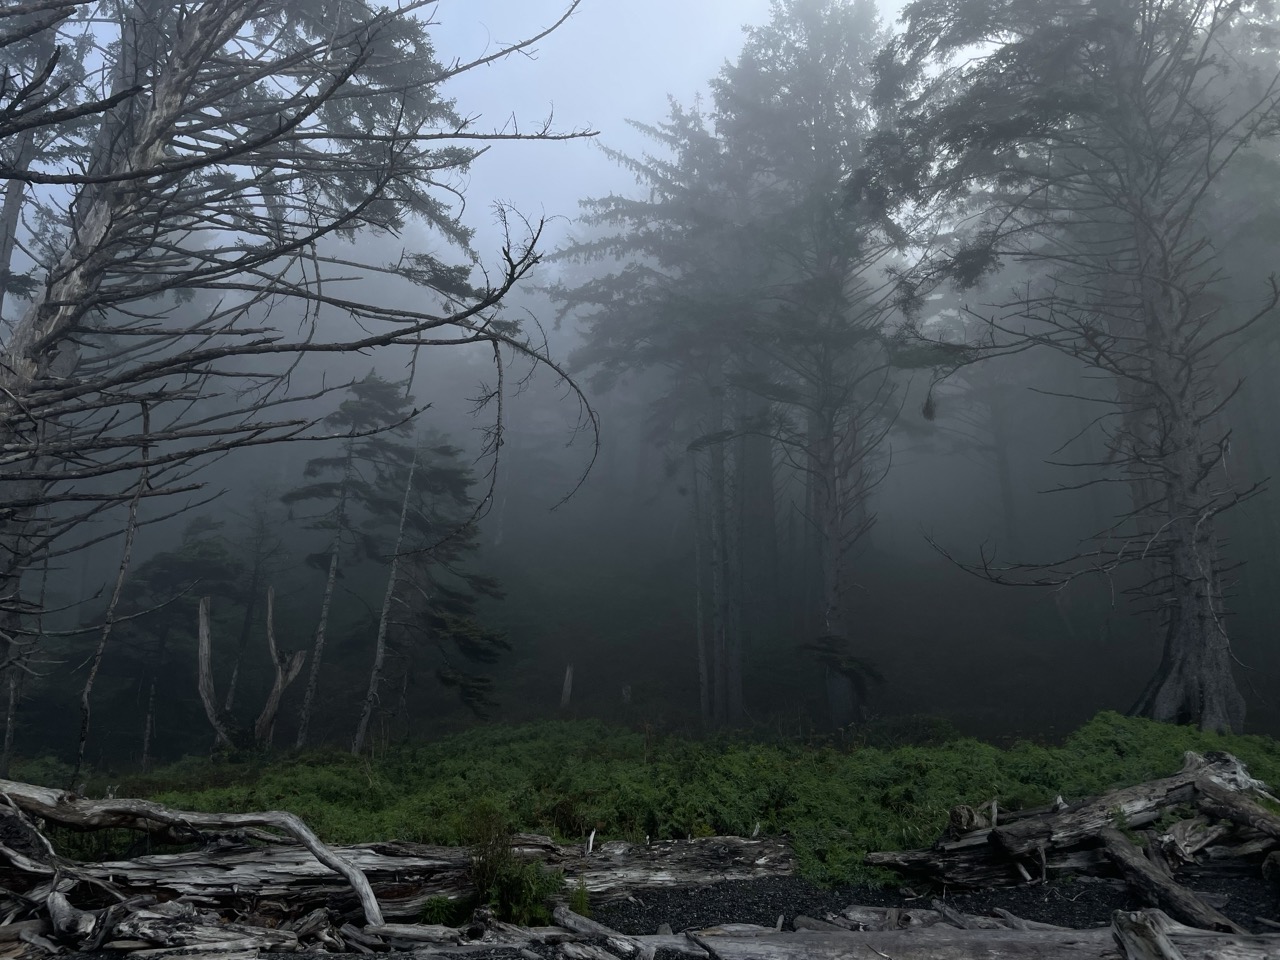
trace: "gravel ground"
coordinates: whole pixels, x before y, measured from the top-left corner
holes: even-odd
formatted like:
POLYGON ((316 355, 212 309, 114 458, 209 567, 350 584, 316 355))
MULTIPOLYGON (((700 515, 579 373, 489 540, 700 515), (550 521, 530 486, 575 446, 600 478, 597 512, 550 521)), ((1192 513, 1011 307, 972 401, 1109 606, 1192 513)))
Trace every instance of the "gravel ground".
MULTIPOLYGON (((1114 909, 1138 909, 1144 905, 1119 883, 1086 880, 975 891, 942 891, 913 899, 896 890, 854 887, 824 890, 794 876, 707 885, 693 890, 647 892, 639 897, 592 904, 592 918, 625 934, 651 934, 664 922, 675 931, 736 922, 773 926, 782 915, 784 929, 791 929, 794 916, 801 914, 820 919, 849 905, 927 907, 932 896, 939 896, 961 913, 987 915, 997 906, 1025 919, 1073 927, 1109 925, 1114 909)), ((1229 898, 1219 910, 1245 928, 1257 932, 1269 931, 1256 917, 1280 922, 1280 886, 1254 876, 1201 877, 1188 882, 1193 889, 1229 898)))

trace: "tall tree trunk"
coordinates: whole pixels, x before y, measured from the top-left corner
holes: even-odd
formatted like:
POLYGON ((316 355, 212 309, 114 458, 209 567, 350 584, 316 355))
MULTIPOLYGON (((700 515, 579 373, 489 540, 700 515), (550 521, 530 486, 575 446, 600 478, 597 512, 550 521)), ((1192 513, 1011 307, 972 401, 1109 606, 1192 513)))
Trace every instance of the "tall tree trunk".
POLYGON ((320 670, 325 644, 327 623, 336 581, 339 562, 339 549, 336 540, 331 552, 319 619, 312 650, 312 660, 308 676, 308 680, 299 714, 299 724, 295 740, 295 749, 301 749, 306 745, 314 702, 318 688, 320 670))
POLYGON ((1222 506, 1212 486, 1212 473, 1218 469, 1217 456, 1206 452, 1205 417, 1199 411, 1216 407, 1214 391, 1197 381, 1205 361, 1191 352, 1192 344, 1185 331, 1192 307, 1177 280, 1162 237, 1152 235, 1157 218, 1141 217, 1134 226, 1146 330, 1145 347, 1157 428, 1159 479, 1163 487, 1161 526, 1151 537, 1160 540, 1165 577, 1167 622, 1163 654, 1159 668, 1133 709, 1160 721, 1199 724, 1202 729, 1224 732, 1241 730, 1246 707, 1234 679, 1218 561, 1215 515, 1222 506))
POLYGON ((823 577, 822 554, 823 550, 821 528, 817 518, 822 467, 816 457, 816 451, 820 442, 821 432, 818 416, 810 411, 806 426, 805 500, 802 518, 802 550, 801 567, 803 574, 801 601, 802 614, 801 635, 809 641, 823 634, 825 629, 821 612, 824 604, 822 588, 823 577))
POLYGON ((1240 730, 1246 707, 1234 680, 1217 550, 1216 513, 1232 504, 1231 490, 1214 486, 1221 453, 1206 435, 1219 398, 1209 379, 1211 359, 1204 351, 1203 320, 1197 317, 1185 284, 1202 265, 1200 247, 1188 234, 1195 226, 1164 165, 1171 152, 1167 132, 1150 125, 1147 67, 1141 35, 1145 27, 1137 2, 1122 3, 1111 22, 1110 67, 1116 94, 1116 116, 1125 153, 1118 174, 1123 178, 1135 263, 1132 283, 1140 305, 1141 359, 1128 388, 1145 394, 1145 405, 1131 409, 1145 420, 1146 433, 1136 437, 1142 457, 1130 458, 1140 478, 1154 489, 1156 510, 1146 511, 1155 529, 1146 541, 1164 578, 1160 597, 1167 618, 1163 654, 1158 670, 1135 705, 1133 711, 1164 721, 1195 722, 1208 731, 1240 730))
POLYGON ((144 774, 149 772, 151 768, 156 696, 156 678, 152 676, 149 682, 149 688, 142 741, 140 768, 144 774))
POLYGON ((319 618, 311 655, 312 659, 303 700, 299 713, 299 723, 295 741, 295 749, 301 749, 306 745, 313 708, 317 691, 326 637, 327 624, 338 571, 342 536, 348 522, 346 506, 352 476, 353 446, 349 440, 346 449, 343 478, 339 493, 339 500, 335 515, 335 529, 319 618))
MULTIPOLYGON (((13 265, 12 261, 16 243, 16 238, 26 185, 21 180, 11 179, 6 185, 3 204, 0 208, 0 319, 4 316, 3 310, 13 265)), ((26 171, 34 157, 34 132, 29 130, 17 135, 15 153, 12 165, 16 171, 26 171)))
POLYGON ((103 624, 81 695, 79 736, 76 762, 70 778, 70 787, 74 789, 84 764, 90 730, 92 694, 113 627, 115 614, 131 562, 134 542, 138 525, 138 514, 141 498, 150 481, 145 440, 150 433, 150 413, 147 404, 142 402, 142 467, 136 489, 129 505, 121 557, 114 586, 104 617, 103 624))
POLYGON ((1157 300, 1154 379, 1164 403, 1158 412, 1163 426, 1162 446, 1170 451, 1161 464, 1165 490, 1161 529, 1152 535, 1162 539, 1166 629, 1162 658, 1156 673, 1134 706, 1132 712, 1165 722, 1198 723, 1201 728, 1221 732, 1240 731, 1244 722, 1245 704, 1233 676, 1231 647, 1226 625, 1217 546, 1216 502, 1212 492, 1204 489, 1215 466, 1203 462, 1201 426, 1190 391, 1181 389, 1185 372, 1178 369, 1189 361, 1171 354, 1174 342, 1165 336, 1169 311, 1183 305, 1157 300))
POLYGON ((210 621, 210 598, 206 596, 200 599, 198 609, 198 691, 208 719, 215 733, 215 747, 230 746, 233 742, 219 713, 214 686, 212 664, 212 645, 210 621))
POLYGON ((352 754, 359 755, 363 749, 369 721, 378 698, 378 690, 381 680, 386 647, 387 632, 398 579, 400 556, 402 549, 418 456, 416 448, 406 479, 398 528, 392 556, 388 581, 381 610, 368 688, 352 745, 352 754))
POLYGON ((695 619, 700 718, 704 730, 710 726, 712 720, 705 609, 705 578, 703 548, 704 527, 700 472, 696 450, 690 449, 689 458, 692 482, 695 581, 695 619))
POLYGON ((16 718, 18 706, 21 700, 26 672, 21 663, 10 668, 7 679, 7 694, 3 753, 0 757, 0 778, 9 778, 16 732, 16 718))
MULTIPOLYGON (((709 539, 712 601, 712 708, 714 723, 724 725, 728 719, 728 692, 729 676, 728 663, 729 599, 728 552, 726 524, 728 509, 724 442, 717 440, 708 446, 709 465, 710 527, 709 539)), ((718 431, 723 421, 716 420, 718 431)))
POLYGON ((773 441, 769 433, 770 404, 745 392, 740 398, 739 433, 736 455, 736 501, 739 511, 737 556, 739 569, 737 580, 741 624, 740 641, 736 646, 738 680, 730 685, 738 695, 735 723, 742 720, 742 659, 775 643, 778 627, 778 543, 773 464, 773 441))
MULTIPOLYGON (((821 630, 826 642, 837 649, 849 640, 844 607, 844 528, 841 491, 842 479, 839 475, 833 430, 824 431, 814 452, 813 462, 817 469, 814 488, 814 522, 819 542, 819 560, 821 576, 821 630)), ((855 693, 851 678, 828 665, 825 669, 825 683, 830 721, 835 729, 846 727, 855 720, 855 693)))
POLYGON ((255 741, 260 749, 270 749, 273 741, 275 724, 283 694, 299 673, 306 655, 305 651, 295 651, 289 658, 281 655, 276 645, 274 625, 274 587, 268 587, 266 598, 266 634, 269 656, 274 667, 274 682, 263 709, 254 727, 255 741))
POLYGON ((255 553, 248 592, 248 598, 245 607, 223 708, 224 712, 229 715, 233 709, 241 667, 253 626, 253 618, 256 611, 263 559, 260 555, 255 553))
MULTIPOLYGON (((102 182, 82 187, 73 205, 67 249, 49 271, 44 291, 23 312, 0 347, 0 394, 19 407, 36 382, 71 378, 80 362, 81 346, 73 331, 93 305, 107 270, 119 258, 136 254, 136 250, 112 235, 131 206, 137 202, 138 187, 128 182, 108 182, 105 175, 153 167, 164 158, 168 144, 160 118, 169 115, 183 92, 177 88, 188 76, 186 69, 169 70, 161 76, 148 77, 158 58, 158 22, 165 5, 155 0, 136 0, 121 6, 120 38, 111 80, 112 95, 150 85, 146 120, 137 116, 138 105, 128 98, 103 115, 89 166, 89 174, 105 176, 102 182), (155 122, 148 142, 137 142, 147 119, 155 122)), ((41 550, 41 521, 24 509, 11 513, 0 527, 0 603, 19 608, 18 584, 34 550, 41 550)), ((13 415, 0 417, 0 444, 12 443, 17 450, 35 445, 54 424, 13 415)), ((45 481, 1 476, 13 500, 40 504, 45 481)), ((37 476, 52 466, 39 460, 20 469, 37 476)), ((195 15, 206 22, 190 24, 193 31, 207 26, 211 8, 195 15)))

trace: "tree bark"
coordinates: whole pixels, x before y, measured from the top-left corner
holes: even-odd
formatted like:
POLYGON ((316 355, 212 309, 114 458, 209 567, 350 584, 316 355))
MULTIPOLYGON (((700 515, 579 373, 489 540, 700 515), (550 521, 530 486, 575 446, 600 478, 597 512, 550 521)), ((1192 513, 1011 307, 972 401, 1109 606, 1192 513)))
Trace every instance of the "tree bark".
POLYGON ((198 610, 198 690, 207 718, 215 733, 215 747, 230 745, 232 741, 220 716, 212 676, 212 647, 209 614, 210 598, 206 596, 200 599, 198 610))

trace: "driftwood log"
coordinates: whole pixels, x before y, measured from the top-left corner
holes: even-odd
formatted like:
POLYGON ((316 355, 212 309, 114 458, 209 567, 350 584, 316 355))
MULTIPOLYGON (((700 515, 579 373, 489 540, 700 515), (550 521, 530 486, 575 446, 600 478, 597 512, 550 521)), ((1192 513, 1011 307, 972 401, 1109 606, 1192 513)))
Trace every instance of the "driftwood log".
MULTIPOLYGON (((963 886, 983 886, 1041 882, 1060 872, 1108 876, 1120 875, 1147 902, 1188 927, 1241 935, 1246 932, 1179 880, 1179 871, 1185 874, 1228 859, 1265 873, 1280 847, 1280 818, 1253 799, 1274 800, 1263 783, 1250 777, 1243 763, 1226 753, 1203 755, 1187 753, 1182 769, 1172 776, 1117 790, 1071 805, 1061 800, 1051 808, 1004 816, 1004 822, 993 825, 967 806, 953 810, 950 830, 929 850, 871 852, 866 863, 894 868, 913 878, 963 886), (1145 849, 1134 840, 1145 839, 1145 849)), ((1168 939, 1167 933, 1122 923, 1115 929, 1135 952, 1143 942, 1149 955, 1168 939)))

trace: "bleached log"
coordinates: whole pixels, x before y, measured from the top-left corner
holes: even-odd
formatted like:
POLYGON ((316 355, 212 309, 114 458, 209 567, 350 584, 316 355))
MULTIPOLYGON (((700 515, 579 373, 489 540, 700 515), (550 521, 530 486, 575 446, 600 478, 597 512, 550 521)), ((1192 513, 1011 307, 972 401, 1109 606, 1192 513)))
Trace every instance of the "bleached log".
POLYGON ((0 793, 24 812, 76 829, 97 829, 115 827, 181 835, 186 834, 188 840, 197 838, 199 830, 232 830, 248 827, 270 827, 280 830, 296 840, 321 864, 346 878, 362 907, 367 924, 380 925, 383 921, 381 910, 367 879, 359 869, 330 850, 299 817, 286 811, 216 814, 175 810, 150 801, 133 799, 90 800, 67 791, 0 779, 0 793))
MULTIPOLYGON (((564 871, 571 885, 579 883, 592 895, 610 897, 647 889, 667 889, 793 873, 795 857, 786 842, 769 839, 711 838, 637 845, 612 842, 598 845, 592 857, 584 856, 579 845, 558 845, 545 837, 518 834, 513 840, 512 855, 564 871)), ((85 875, 108 881, 127 894, 166 889, 180 895, 212 897, 224 906, 243 909, 256 899, 289 900, 295 909, 311 909, 343 897, 345 889, 334 874, 297 845, 261 846, 223 842, 193 852, 144 856, 131 860, 77 865, 85 875)), ((367 879, 385 917, 415 921, 428 900, 437 897, 457 898, 471 894, 471 852, 463 848, 392 842, 333 848, 333 852, 367 879)))
MULTIPOLYGON (((875 851, 867 854, 863 861, 868 865, 892 868, 908 876, 964 888, 1016 885, 1027 882, 1028 874, 1018 869, 1019 862, 1002 853, 990 840, 990 831, 983 831, 984 836, 974 838, 967 844, 944 844, 934 849, 899 851, 875 851)), ((1050 874, 1095 874, 1108 863, 1105 857, 1098 849, 1081 848, 1046 851, 1043 872, 1050 874)), ((1042 868, 1036 866, 1037 880, 1042 868)))
POLYGON ((565 906, 561 905, 554 909, 553 918, 561 927, 581 935, 604 939, 610 950, 618 956, 626 958, 634 957, 649 960, 653 955, 653 951, 645 948, 633 938, 622 934, 604 925, 576 913, 565 906))
POLYGON ((1235 933, 1244 933, 1243 929, 1154 866, 1134 843, 1114 828, 1105 827, 1099 833, 1108 855, 1113 859, 1131 886, 1140 891, 1152 903, 1160 907, 1176 919, 1196 927, 1235 933))
POLYGON ((418 942, 437 943, 458 943, 460 938, 459 929, 437 924, 415 924, 385 923, 379 926, 365 926, 363 933, 372 936, 393 938, 418 942))
POLYGON ((1234 783, 1252 782, 1242 762, 1228 754, 1214 753, 1203 756, 1188 752, 1182 770, 1170 777, 1112 791, 1061 812, 1020 820, 991 830, 992 840, 1012 857, 1023 857, 1075 846, 1097 835, 1102 828, 1116 826, 1120 821, 1132 829, 1155 822, 1169 807, 1192 801, 1197 795, 1196 782, 1202 778, 1234 783))
POLYGON ((1197 801, 1199 808, 1212 816, 1224 819, 1259 832, 1275 841, 1280 841, 1280 817, 1264 808, 1243 794, 1233 791, 1206 777, 1197 781, 1196 786, 1200 795, 1197 801))

